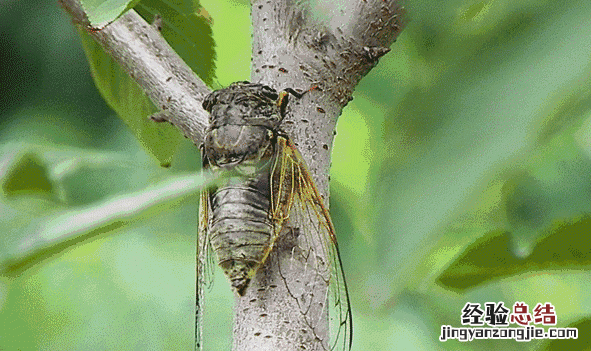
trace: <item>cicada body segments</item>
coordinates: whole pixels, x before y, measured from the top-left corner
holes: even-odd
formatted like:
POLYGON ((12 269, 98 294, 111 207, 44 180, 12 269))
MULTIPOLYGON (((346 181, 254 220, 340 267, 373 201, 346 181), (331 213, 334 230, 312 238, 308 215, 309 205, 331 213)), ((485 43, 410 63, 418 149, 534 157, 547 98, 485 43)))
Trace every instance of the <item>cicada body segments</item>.
MULTIPOLYGON (((213 271, 214 267, 211 243, 208 236, 209 232, 211 207, 209 189, 203 189, 200 194, 199 221, 198 233, 196 246, 197 250, 196 282, 195 335, 195 351, 202 350, 203 320, 204 298, 204 289, 210 287, 213 279, 213 271)), ((204 160, 203 168, 206 169, 208 166, 206 161, 204 160)))

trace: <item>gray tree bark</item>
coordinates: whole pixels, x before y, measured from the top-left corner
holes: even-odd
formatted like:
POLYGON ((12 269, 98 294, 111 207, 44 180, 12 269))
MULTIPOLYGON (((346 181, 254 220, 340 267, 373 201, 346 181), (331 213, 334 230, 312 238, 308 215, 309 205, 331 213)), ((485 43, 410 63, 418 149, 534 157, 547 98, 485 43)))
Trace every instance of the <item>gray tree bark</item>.
MULTIPOLYGON (((289 88, 308 92, 300 99, 291 99, 289 113, 282 126, 301 152, 326 206, 328 206, 330 156, 337 119, 345 105, 352 99, 352 93, 359 80, 375 66, 379 58, 387 53, 403 27, 402 16, 404 10, 396 0, 353 0, 308 2, 295 0, 251 0, 253 31, 251 81, 266 84, 278 90, 289 88), (330 6, 332 10, 322 16, 312 8, 316 5, 330 6)), ((317 321, 311 326, 308 315, 302 314, 287 285, 300 284, 302 296, 326 296, 327 284, 301 284, 314 279, 313 276, 301 277, 307 262, 294 262, 293 247, 303 243, 289 243, 307 237, 305 232, 294 238, 286 234, 276 245, 265 264, 253 279, 244 297, 236 297, 234 340, 234 351, 271 350, 324 350, 330 347, 329 322, 325 303, 319 302, 311 313, 317 321)), ((197 145, 201 144, 208 118, 200 103, 209 90, 162 38, 158 32, 133 11, 129 12, 100 31, 88 31, 124 68, 140 85, 152 101, 164 111, 153 119, 170 121, 197 145)), ((61 4, 72 16, 75 23, 89 26, 78 0, 60 0, 61 4)))

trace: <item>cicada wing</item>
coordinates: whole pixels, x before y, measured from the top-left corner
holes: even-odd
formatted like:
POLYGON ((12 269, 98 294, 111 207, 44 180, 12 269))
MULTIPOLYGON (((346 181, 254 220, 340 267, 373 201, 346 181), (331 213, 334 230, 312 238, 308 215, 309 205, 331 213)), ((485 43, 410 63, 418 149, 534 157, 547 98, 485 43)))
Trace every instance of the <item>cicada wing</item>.
MULTIPOLYGON (((279 232, 285 224, 298 231, 298 247, 292 250, 292 255, 299 255, 299 261, 305 260, 304 270, 314 270, 315 278, 312 284, 320 284, 329 285, 326 291, 328 295, 330 326, 330 337, 329 350, 350 350, 352 341, 352 315, 347 287, 334 228, 329 215, 299 152, 289 139, 279 136, 277 142, 277 153, 271 176, 271 216, 279 232)), ((326 306, 327 296, 300 296, 296 291, 289 291, 298 300, 298 304, 309 326, 316 332, 315 327, 318 323, 319 318, 326 318, 326 312, 317 306, 326 306)))
POLYGON ((196 280, 196 284, 195 339, 195 350, 202 350, 203 346, 202 331, 203 326, 204 292, 205 288, 210 288, 213 282, 214 270, 213 252, 210 244, 209 235, 211 206, 209 192, 207 188, 201 191, 199 214, 199 230, 197 240, 196 280))
POLYGON ((203 287, 210 288, 213 282, 215 263, 215 259, 211 245, 209 228, 211 219, 211 212, 210 193, 208 189, 201 190, 200 209, 198 245, 198 271, 202 274, 198 275, 202 283, 203 287))

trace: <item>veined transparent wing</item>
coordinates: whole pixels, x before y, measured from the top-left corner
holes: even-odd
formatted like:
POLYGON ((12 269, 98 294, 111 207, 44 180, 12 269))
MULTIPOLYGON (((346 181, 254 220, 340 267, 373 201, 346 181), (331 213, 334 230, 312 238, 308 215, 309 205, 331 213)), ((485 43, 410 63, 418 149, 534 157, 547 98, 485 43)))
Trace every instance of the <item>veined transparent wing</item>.
POLYGON ((213 260, 213 252, 210 243, 208 230, 210 222, 211 205, 210 202, 209 191, 206 187, 201 193, 199 212, 199 230, 197 238, 196 282, 195 331, 195 351, 199 351, 203 349, 203 341, 202 337, 203 333, 204 290, 211 287, 213 280, 215 264, 213 260))
POLYGON ((320 284, 328 287, 325 295, 318 296, 303 293, 304 289, 293 284, 286 283, 289 293, 296 299, 308 326, 316 333, 316 326, 322 325, 319 320, 326 317, 326 310, 317 306, 325 306, 328 299, 328 311, 330 322, 330 343, 322 346, 329 350, 350 350, 352 342, 352 315, 347 287, 334 228, 329 215, 300 154, 288 137, 278 136, 276 158, 271 176, 271 216, 275 224, 277 236, 285 224, 299 231, 299 244, 297 248, 292 249, 292 255, 299 255, 298 259, 293 261, 305 262, 302 270, 314 270, 315 280, 310 284, 320 284))

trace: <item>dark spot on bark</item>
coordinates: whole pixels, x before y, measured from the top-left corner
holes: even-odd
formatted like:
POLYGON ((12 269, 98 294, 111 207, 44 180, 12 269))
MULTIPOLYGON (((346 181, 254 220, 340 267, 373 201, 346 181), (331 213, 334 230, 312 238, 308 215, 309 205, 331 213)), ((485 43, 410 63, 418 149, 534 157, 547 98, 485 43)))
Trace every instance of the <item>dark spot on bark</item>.
POLYGON ((259 336, 262 334, 260 332, 256 332, 255 334, 254 332, 254 336, 259 336))
POLYGON ((369 47, 365 46, 367 47, 363 47, 364 52, 364 56, 370 61, 376 61, 381 57, 390 51, 390 49, 386 47, 377 47, 379 46, 373 47, 369 47))
POLYGON ((329 148, 327 144, 324 144, 323 147, 323 149, 328 150, 329 148))
POLYGON ((170 82, 168 81, 172 80, 172 75, 170 78, 169 76, 166 80, 166 82, 170 82))

